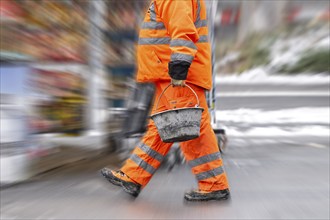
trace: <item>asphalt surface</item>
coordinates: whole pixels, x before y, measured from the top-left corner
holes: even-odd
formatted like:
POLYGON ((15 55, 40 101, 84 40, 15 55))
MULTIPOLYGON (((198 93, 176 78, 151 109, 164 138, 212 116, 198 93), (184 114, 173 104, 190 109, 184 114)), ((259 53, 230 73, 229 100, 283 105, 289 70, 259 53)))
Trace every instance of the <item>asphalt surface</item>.
POLYGON ((296 108, 309 106, 314 107, 330 107, 330 86, 328 81, 323 84, 312 85, 305 85, 297 84, 299 85, 277 84, 252 84, 248 85, 236 84, 219 84, 217 87, 217 97, 216 110, 223 110, 243 108, 251 108, 269 110, 273 110, 291 108, 296 108), (267 91, 267 97, 262 95, 267 91), (277 95, 281 93, 284 95, 277 95), (319 93, 322 95, 317 95, 319 93))
POLYGON ((224 110, 235 109, 244 106, 244 108, 251 108, 269 110, 277 110, 287 108, 294 108, 305 107, 308 101, 309 106, 320 107, 325 107, 329 106, 329 97, 322 96, 320 97, 314 97, 302 96, 298 97, 294 96, 276 97, 269 96, 267 97, 244 97, 244 99, 241 97, 222 97, 218 99, 220 100, 217 105, 217 109, 224 110))
MULTIPOLYGON (((195 203, 183 201, 184 191, 196 187, 196 182, 187 165, 176 165, 170 173, 164 168, 159 170, 148 185, 135 200, 128 196, 119 188, 111 185, 98 175, 98 170, 105 166, 113 168, 119 167, 122 160, 115 155, 102 155, 65 166, 36 177, 28 182, 7 188, 1 189, 1 219, 173 219, 330 219, 329 208, 329 135, 308 135, 266 136, 236 136, 228 133, 229 142, 223 157, 231 188, 231 198, 226 201, 199 202, 195 203)), ((227 109, 248 108, 258 108, 266 111, 279 109, 294 108, 298 106, 311 107, 320 106, 329 107, 328 103, 329 97, 303 97, 298 101, 297 97, 284 96, 282 100, 275 101, 266 97, 236 101, 237 97, 218 98, 220 109, 227 109)), ((260 91, 268 91, 272 90, 269 85, 262 85, 260 91)), ((226 92, 239 91, 237 87, 231 89, 229 85, 226 92)), ((254 87, 246 87, 246 89, 241 88, 241 92, 251 91, 254 87)), ((315 89, 320 90, 319 86, 310 85, 315 89)), ((290 86, 284 90, 290 90, 290 86)), ((293 85, 292 90, 296 89, 293 85)))

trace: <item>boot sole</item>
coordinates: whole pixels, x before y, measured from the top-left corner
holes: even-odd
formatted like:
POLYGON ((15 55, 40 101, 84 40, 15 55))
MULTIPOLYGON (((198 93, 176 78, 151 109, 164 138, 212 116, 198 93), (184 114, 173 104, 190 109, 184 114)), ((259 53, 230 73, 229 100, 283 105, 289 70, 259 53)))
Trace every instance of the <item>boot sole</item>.
POLYGON ((124 191, 132 196, 136 198, 137 196, 138 198, 139 192, 133 192, 128 188, 125 186, 123 182, 122 181, 121 185, 124 191))
POLYGON ((227 195, 220 197, 203 198, 193 198, 185 196, 184 197, 185 200, 193 202, 196 201, 209 201, 214 200, 218 201, 225 200, 229 199, 230 195, 231 194, 227 194, 227 195))

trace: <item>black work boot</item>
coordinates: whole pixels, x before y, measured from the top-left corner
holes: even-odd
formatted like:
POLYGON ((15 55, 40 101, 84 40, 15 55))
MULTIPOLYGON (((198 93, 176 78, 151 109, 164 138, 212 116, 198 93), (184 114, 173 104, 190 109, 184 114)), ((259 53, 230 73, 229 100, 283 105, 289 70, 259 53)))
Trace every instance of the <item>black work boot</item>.
POLYGON ((229 198, 230 194, 229 190, 227 189, 223 190, 221 190, 209 192, 207 192, 199 190, 193 190, 189 192, 185 193, 184 198, 189 201, 200 201, 219 200, 225 200, 229 198))
POLYGON ((138 196, 141 190, 141 185, 132 181, 126 174, 121 171, 114 171, 110 169, 106 168, 102 168, 100 172, 108 181, 114 185, 119 186, 123 186, 121 187, 125 190, 124 191, 133 196, 136 197, 138 196))

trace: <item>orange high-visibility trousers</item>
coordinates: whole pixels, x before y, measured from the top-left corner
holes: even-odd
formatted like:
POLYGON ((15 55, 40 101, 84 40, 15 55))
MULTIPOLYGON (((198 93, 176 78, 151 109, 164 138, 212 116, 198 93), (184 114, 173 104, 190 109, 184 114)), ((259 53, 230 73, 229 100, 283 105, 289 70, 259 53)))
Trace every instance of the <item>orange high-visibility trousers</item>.
MULTIPOLYGON (((201 123, 200 136, 195 139, 180 143, 181 148, 188 163, 192 169, 192 173, 197 177, 199 189, 205 191, 212 191, 221 190, 229 188, 220 153, 217 144, 217 140, 210 123, 210 116, 207 105, 205 94, 205 89, 191 84, 189 84, 197 94, 200 102, 200 107, 205 108, 202 114, 201 123)), ((140 184, 144 187, 149 181, 160 165, 164 157, 170 149, 173 143, 163 143, 159 135, 157 129, 152 120, 150 120, 147 131, 139 144, 134 149, 129 159, 127 159, 121 170, 134 181, 140 184)), ((164 81, 155 83, 156 87, 156 94, 152 114, 161 111, 175 107, 179 108, 188 106, 193 107, 196 103, 196 99, 193 93, 186 87, 172 87, 168 88, 160 100, 158 109, 156 109, 157 101, 162 91, 170 82, 164 81)))

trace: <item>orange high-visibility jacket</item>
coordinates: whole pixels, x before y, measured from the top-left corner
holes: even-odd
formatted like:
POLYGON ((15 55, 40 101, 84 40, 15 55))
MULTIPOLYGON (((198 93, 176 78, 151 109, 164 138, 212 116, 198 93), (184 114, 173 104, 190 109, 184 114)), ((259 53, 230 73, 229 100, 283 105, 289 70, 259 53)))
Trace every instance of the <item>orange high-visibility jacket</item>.
POLYGON ((206 89, 211 89, 212 85, 211 68, 211 55, 210 46, 208 40, 208 33, 206 7, 203 0, 153 0, 150 5, 140 29, 137 51, 137 60, 138 64, 137 77, 137 82, 145 82, 165 80, 170 80, 168 69, 168 63, 171 61, 185 61, 191 63, 187 77, 186 82, 191 83, 206 89))

